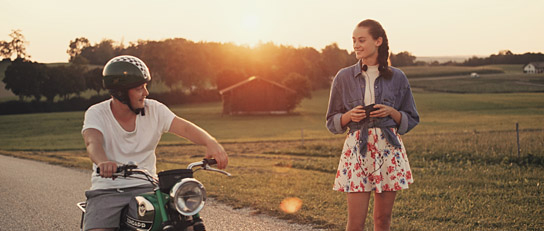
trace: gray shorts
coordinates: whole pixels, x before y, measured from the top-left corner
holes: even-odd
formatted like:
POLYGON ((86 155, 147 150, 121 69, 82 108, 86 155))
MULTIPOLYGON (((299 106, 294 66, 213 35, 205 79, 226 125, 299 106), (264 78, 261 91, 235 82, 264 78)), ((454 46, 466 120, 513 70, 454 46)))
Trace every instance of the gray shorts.
POLYGON ((89 190, 85 192, 87 199, 86 210, 84 218, 84 230, 103 228, 119 228, 120 218, 122 210, 130 201, 132 197, 136 196, 142 193, 154 191, 151 185, 144 185, 135 187, 120 189, 107 189, 89 190))

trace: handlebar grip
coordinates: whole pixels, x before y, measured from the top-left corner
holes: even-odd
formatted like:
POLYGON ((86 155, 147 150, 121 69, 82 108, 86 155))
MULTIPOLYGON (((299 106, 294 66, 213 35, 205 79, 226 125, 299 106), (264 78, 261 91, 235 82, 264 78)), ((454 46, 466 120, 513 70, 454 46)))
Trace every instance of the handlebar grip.
MULTIPOLYGON (((124 167, 124 165, 120 166, 118 166, 115 173, 121 173, 123 171, 124 167)), ((100 174, 100 169, 101 168, 97 167, 96 172, 98 174, 100 174)))
POLYGON ((204 160, 204 164, 212 165, 216 165, 217 163, 218 162, 214 159, 204 159, 203 162, 204 160))

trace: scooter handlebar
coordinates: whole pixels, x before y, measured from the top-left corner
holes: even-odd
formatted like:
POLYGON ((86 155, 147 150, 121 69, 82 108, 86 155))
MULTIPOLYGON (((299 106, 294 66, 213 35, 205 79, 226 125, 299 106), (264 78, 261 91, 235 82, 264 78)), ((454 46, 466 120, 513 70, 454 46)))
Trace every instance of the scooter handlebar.
POLYGON ((212 165, 216 165, 217 163, 218 162, 214 159, 204 159, 203 162, 205 166, 205 164, 212 165))
MULTIPOLYGON (((132 161, 128 163, 123 165, 118 165, 115 173, 121 173, 125 171, 130 169, 134 169, 137 168, 137 165, 133 162, 132 161)), ((100 174, 100 169, 98 166, 95 173, 100 174)))

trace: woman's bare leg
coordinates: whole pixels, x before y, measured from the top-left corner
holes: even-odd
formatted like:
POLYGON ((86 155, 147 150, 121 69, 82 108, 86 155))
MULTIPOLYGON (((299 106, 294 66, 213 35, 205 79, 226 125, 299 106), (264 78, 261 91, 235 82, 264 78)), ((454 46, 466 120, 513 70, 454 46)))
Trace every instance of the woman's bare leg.
POLYGON ((370 196, 370 192, 360 192, 356 193, 347 193, 348 215, 348 221, 346 229, 348 231, 363 231, 365 222, 368 212, 368 208, 370 196))
POLYGON ((375 193, 374 196, 374 214, 373 212, 374 220, 374 231, 389 231, 391 223, 392 215, 392 211, 396 194, 396 192, 389 192, 375 193))

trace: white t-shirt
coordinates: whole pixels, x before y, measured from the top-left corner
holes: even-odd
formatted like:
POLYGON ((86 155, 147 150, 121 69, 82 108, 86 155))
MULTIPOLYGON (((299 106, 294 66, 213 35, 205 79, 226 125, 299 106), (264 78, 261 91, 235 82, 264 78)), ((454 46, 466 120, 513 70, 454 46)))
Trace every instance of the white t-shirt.
MULTIPOLYGON (((117 162, 121 164, 125 164, 131 161, 137 164, 139 168, 147 169, 151 174, 156 175, 156 161, 155 150, 163 133, 168 131, 172 122, 176 115, 167 107, 163 104, 157 101, 149 99, 145 99, 145 116, 138 114, 136 118, 136 125, 134 131, 129 132, 125 131, 114 117, 110 105, 113 99, 110 99, 91 106, 85 113, 85 117, 82 132, 87 129, 92 128, 96 129, 102 133, 104 142, 103 147, 108 159, 117 162)), ((113 180, 110 178, 103 178, 96 175, 96 164, 93 164, 93 172, 91 180, 92 185, 91 190, 97 189, 124 188, 147 184, 151 184, 144 180, 129 178, 117 178, 113 180)))
POLYGON ((364 106, 368 105, 376 103, 375 102, 375 89, 374 85, 375 81, 379 75, 378 65, 374 65, 376 66, 367 66, 367 71, 363 71, 363 72, 365 79, 366 84, 365 85, 365 89, 364 106))

